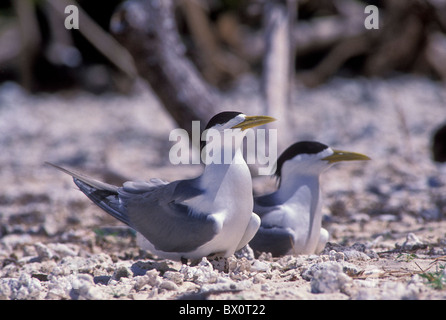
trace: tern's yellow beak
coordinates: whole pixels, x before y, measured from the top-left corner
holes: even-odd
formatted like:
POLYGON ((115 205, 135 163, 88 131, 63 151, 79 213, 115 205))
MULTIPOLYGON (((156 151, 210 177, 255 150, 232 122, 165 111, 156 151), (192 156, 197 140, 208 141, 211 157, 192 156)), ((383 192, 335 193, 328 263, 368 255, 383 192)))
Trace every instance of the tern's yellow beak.
POLYGON ((246 116, 245 120, 242 122, 232 127, 231 129, 241 128, 243 130, 254 127, 258 126, 271 122, 276 121, 276 119, 268 116, 246 116))
POLYGON ((343 161, 364 160, 371 160, 368 156, 358 153, 351 152, 338 150, 333 150, 334 152, 335 153, 322 159, 328 161, 329 163, 333 163, 343 161))

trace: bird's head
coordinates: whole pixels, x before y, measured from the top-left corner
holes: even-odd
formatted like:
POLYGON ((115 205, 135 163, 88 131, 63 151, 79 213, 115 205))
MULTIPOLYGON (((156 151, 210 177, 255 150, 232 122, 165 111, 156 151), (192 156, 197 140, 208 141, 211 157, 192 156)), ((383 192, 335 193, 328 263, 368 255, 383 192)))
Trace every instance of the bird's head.
MULTIPOLYGON (((245 130, 251 128, 265 124, 277 120, 273 118, 268 116, 248 116, 240 112, 230 111, 226 111, 217 114, 210 119, 204 130, 204 135, 207 130, 216 130, 220 134, 222 138, 225 133, 231 134, 234 136, 240 136, 242 139, 246 133, 245 130)), ((201 149, 206 145, 207 141, 202 141, 201 145, 201 149)))
POLYGON ((344 151, 333 149, 326 145, 315 141, 302 141, 293 144, 284 151, 279 157, 277 161, 275 176, 279 179, 286 175, 294 173, 305 175, 318 175, 335 163, 343 161, 364 160, 371 160, 368 156, 358 153, 344 151))
POLYGON ((265 124, 277 120, 273 118, 268 116, 248 116, 240 112, 232 111, 226 111, 217 114, 210 119, 205 129, 215 129, 219 131, 223 131, 226 129, 237 129, 239 128, 243 131, 247 129, 265 124))

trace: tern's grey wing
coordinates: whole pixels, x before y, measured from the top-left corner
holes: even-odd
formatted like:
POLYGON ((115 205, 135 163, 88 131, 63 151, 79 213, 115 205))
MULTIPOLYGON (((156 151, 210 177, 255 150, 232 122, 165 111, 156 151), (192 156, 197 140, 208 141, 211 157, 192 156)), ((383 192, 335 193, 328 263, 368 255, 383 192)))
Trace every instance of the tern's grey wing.
POLYGON ((256 252, 270 252, 275 257, 281 256, 286 254, 292 249, 294 241, 294 237, 293 233, 290 229, 286 228, 276 227, 268 227, 260 226, 259 230, 249 244, 252 249, 256 252))
POLYGON ((119 204, 118 193, 119 187, 99 181, 76 171, 67 169, 51 163, 47 162, 45 163, 73 177, 73 181, 86 196, 105 211, 127 225, 129 225, 129 222, 126 216, 119 211, 119 204))
POLYGON ((268 213, 275 210, 276 206, 275 200, 273 196, 273 194, 269 195, 266 195, 262 196, 254 197, 254 207, 253 211, 261 218, 268 213))
POLYGON ((53 163, 45 162, 45 164, 49 165, 67 174, 72 176, 73 178, 83 182, 87 184, 97 190, 100 190, 112 192, 116 192, 118 189, 118 187, 113 185, 108 184, 97 180, 83 174, 75 171, 73 170, 69 170, 54 164, 53 163))
POLYGON ((189 252, 204 244, 212 239, 217 234, 221 227, 212 216, 202 212, 197 212, 182 201, 189 199, 202 193, 200 189, 196 188, 194 180, 187 180, 185 181, 179 181, 164 185, 160 185, 144 192, 140 192, 140 190, 129 189, 125 186, 118 191, 122 209, 128 218, 129 225, 142 234, 158 250, 166 252, 189 252))
POLYGON ((54 167, 72 176, 75 183, 86 196, 106 212, 139 232, 151 242, 158 250, 168 252, 189 252, 209 241, 217 234, 222 226, 212 216, 205 213, 195 211, 183 202, 204 193, 199 187, 197 179, 178 181, 170 183, 157 179, 152 179, 148 182, 133 181, 124 183, 123 188, 104 183, 82 174, 48 163, 54 167))
POLYGON ((261 219, 261 225, 255 236, 249 244, 254 251, 255 252, 270 252, 275 257, 281 256, 287 254, 292 249, 294 241, 294 234, 292 230, 281 226, 282 214, 273 193, 268 195, 260 196, 254 198, 254 211, 261 219))

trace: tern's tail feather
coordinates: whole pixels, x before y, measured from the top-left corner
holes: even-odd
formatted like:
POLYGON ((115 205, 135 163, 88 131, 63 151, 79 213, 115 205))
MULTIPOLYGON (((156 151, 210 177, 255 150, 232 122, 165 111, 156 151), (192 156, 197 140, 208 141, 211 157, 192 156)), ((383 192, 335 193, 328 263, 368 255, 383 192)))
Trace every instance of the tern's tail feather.
POLYGON ((80 173, 68 170, 53 164, 46 162, 46 164, 50 165, 63 172, 72 176, 74 182, 87 197, 106 212, 122 222, 130 226, 130 223, 128 217, 121 206, 118 195, 118 191, 119 187, 99 181, 80 173))

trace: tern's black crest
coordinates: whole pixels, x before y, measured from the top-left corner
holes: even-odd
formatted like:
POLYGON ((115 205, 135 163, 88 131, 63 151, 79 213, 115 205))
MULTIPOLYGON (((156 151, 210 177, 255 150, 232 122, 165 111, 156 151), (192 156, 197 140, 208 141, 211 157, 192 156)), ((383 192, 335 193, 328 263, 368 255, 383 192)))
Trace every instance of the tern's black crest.
MULTIPOLYGON (((222 124, 227 122, 239 115, 243 113, 239 112, 233 111, 226 111, 217 114, 210 119, 204 130, 206 130, 218 124, 222 124)), ((206 144, 208 142, 204 141, 201 141, 200 146, 200 150, 202 150, 206 144)))
POLYGON ((275 174, 279 179, 281 176, 281 170, 283 165, 285 161, 289 160, 300 154, 316 154, 328 148, 328 146, 318 142, 314 141, 302 141, 293 144, 284 151, 279 157, 277 161, 276 170, 275 174))
POLYGON ((208 129, 218 124, 222 124, 227 122, 239 115, 243 113, 239 112, 231 111, 226 111, 217 114, 210 119, 205 129, 208 129))

